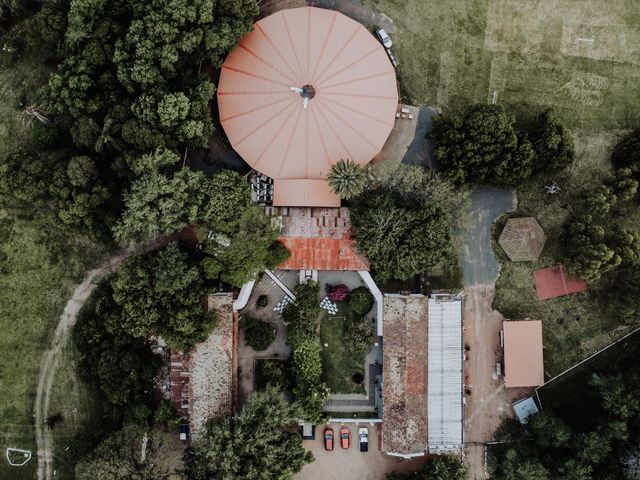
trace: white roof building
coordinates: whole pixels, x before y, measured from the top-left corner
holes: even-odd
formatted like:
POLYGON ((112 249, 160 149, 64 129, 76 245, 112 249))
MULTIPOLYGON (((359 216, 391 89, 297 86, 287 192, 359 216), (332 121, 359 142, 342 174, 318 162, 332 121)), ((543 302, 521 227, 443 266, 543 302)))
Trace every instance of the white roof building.
POLYGON ((428 302, 428 391, 428 449, 430 453, 458 453, 462 451, 463 445, 464 406, 463 401, 463 339, 462 316, 462 301, 443 295, 432 295, 428 302))

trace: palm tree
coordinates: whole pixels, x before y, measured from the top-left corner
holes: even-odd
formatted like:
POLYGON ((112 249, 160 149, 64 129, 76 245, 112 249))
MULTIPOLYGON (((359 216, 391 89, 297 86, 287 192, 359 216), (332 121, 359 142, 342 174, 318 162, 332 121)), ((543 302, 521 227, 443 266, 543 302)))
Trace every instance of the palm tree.
POLYGON ((341 198, 347 200, 361 194, 364 189, 365 179, 364 169, 358 164, 348 159, 346 160, 342 159, 334 164, 333 164, 327 176, 327 180, 332 191, 341 198))

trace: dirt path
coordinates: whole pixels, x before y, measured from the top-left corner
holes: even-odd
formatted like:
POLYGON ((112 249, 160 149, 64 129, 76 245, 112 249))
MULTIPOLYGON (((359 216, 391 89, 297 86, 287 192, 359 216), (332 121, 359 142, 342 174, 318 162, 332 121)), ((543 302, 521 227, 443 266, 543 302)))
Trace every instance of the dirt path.
POLYGON ((77 319, 78 313, 97 285, 98 281, 114 269, 130 256, 150 251, 165 245, 176 237, 161 236, 149 241, 140 246, 118 251, 112 255, 96 268, 87 272, 82 282, 75 288, 60 317, 49 347, 43 354, 38 378, 34 412, 38 467, 37 476, 38 480, 53 480, 53 457, 54 447, 51 431, 44 425, 48 414, 50 395, 61 352, 67 341, 70 332, 77 319))

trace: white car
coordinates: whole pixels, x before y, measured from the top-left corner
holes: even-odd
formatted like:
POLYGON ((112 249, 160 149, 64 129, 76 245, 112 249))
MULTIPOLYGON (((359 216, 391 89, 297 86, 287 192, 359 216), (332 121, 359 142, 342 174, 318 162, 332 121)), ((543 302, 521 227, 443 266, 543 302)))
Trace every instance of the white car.
POLYGON ((388 49, 392 47, 393 44, 389 36, 386 31, 382 28, 379 28, 376 32, 377 35, 380 40, 384 46, 384 47, 388 49))
POLYGON ((359 434, 359 439, 360 451, 363 452, 367 452, 368 450, 368 428, 364 427, 360 427, 358 432, 359 434))

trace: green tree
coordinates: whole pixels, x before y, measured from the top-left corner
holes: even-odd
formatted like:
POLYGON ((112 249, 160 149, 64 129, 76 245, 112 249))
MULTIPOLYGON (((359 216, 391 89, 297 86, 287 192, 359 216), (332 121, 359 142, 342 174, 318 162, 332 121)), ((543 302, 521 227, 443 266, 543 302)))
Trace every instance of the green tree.
POLYGON ((367 287, 362 286, 356 288, 349 293, 348 300, 348 308, 357 316, 363 316, 369 313, 375 304, 375 301, 373 296, 367 287))
POLYGON ((426 200, 421 204, 409 203, 382 190, 378 190, 363 196, 351 210, 351 218, 359 251, 367 256, 377 277, 384 281, 392 279, 407 279, 424 272, 436 266, 446 254, 452 251, 451 234, 448 215, 439 204, 426 200))
POLYGON ((314 460, 312 454, 304 450, 301 437, 297 432, 299 414, 298 410, 289 406, 282 395, 269 387, 265 392, 259 392, 252 395, 241 411, 231 416, 212 418, 207 422, 206 429, 191 449, 187 450, 185 457, 186 477, 190 480, 207 480, 213 478, 222 480, 249 479, 263 480, 280 479, 284 480, 291 479, 306 464, 314 460))
POLYGON ((597 282, 604 273, 614 270, 620 265, 622 259, 610 245, 605 241, 605 229, 593 221, 595 220, 589 213, 581 216, 572 217, 566 227, 565 240, 567 266, 571 274, 590 282, 597 282))
POLYGON ((73 342, 79 353, 78 368, 83 379, 99 388, 109 403, 117 405, 132 405, 146 401, 148 392, 152 390, 154 376, 161 363, 160 358, 154 355, 142 339, 136 338, 123 331, 112 331, 107 327, 112 318, 120 315, 120 310, 111 297, 112 293, 110 287, 107 284, 100 286, 86 307, 82 310, 72 336, 73 342))
POLYGON ((497 105, 477 105, 469 110, 464 116, 447 118, 443 117, 436 117, 430 135, 436 145, 435 154, 445 176, 457 184, 467 183, 478 184, 516 185, 531 175, 535 158, 535 153, 526 135, 515 128, 515 119, 505 111, 504 107, 497 105))
POLYGON ((467 480, 468 476, 466 467, 459 458, 446 455, 427 460, 416 472, 405 474, 400 474, 394 473, 387 475, 387 480, 467 480))
POLYGON ((633 200, 638 192, 639 183, 633 176, 633 171, 629 168, 621 168, 616 171, 615 178, 612 186, 614 194, 618 197, 620 201, 627 202, 633 200))
POLYGON ((203 275, 197 263, 191 260, 186 253, 181 250, 175 242, 160 251, 131 258, 118 269, 110 281, 113 291, 113 298, 121 309, 121 315, 111 318, 108 327, 113 331, 123 331, 135 337, 143 337, 153 334, 161 335, 170 346, 181 349, 187 349, 197 343, 203 341, 215 326, 214 311, 205 312, 201 302, 204 292, 203 275))
POLYGON ((208 240, 204 250, 207 255, 202 263, 207 277, 211 279, 219 279, 238 287, 257 277, 261 271, 274 268, 289 257, 289 252, 281 243, 276 241, 280 230, 271 224, 270 218, 265 215, 263 210, 257 207, 251 207, 246 209, 237 222, 231 235, 217 234, 208 240))
POLYGON ((88 455, 77 464, 75 471, 75 478, 79 480, 156 480, 177 478, 182 467, 179 448, 168 437, 172 434, 155 431, 147 431, 134 425, 129 425, 109 436, 103 441, 88 455), (141 448, 145 449, 144 460, 141 456, 141 448))
POLYGON ((616 168, 629 168, 637 176, 640 172, 640 129, 636 129, 619 140, 612 153, 611 160, 616 168))
POLYGON ((551 110, 547 110, 539 115, 531 135, 531 142, 537 158, 535 165, 535 170, 558 170, 566 167, 571 164, 575 156, 575 151, 573 139, 570 133, 564 126, 557 115, 551 110))
POLYGON ((244 333, 244 342, 256 351, 262 351, 268 348, 275 339, 275 331, 272 325, 265 321, 249 316, 243 316, 241 323, 244 333))
POLYGON ((365 174, 362 166, 348 159, 342 159, 332 165, 327 177, 327 180, 332 191, 341 198, 347 200, 358 196, 363 192, 365 183, 365 174))

